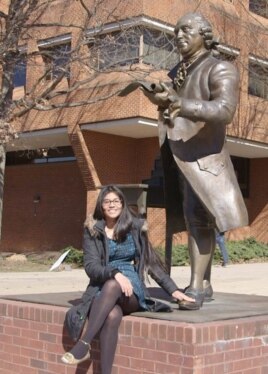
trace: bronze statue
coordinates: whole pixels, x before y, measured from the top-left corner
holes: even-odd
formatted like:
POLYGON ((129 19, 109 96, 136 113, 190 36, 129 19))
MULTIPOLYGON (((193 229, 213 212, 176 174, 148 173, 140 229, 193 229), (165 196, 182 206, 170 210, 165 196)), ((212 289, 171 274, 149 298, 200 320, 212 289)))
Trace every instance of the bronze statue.
POLYGON ((213 40, 212 28, 210 24, 200 13, 188 13, 179 19, 174 30, 178 49, 182 58, 178 65, 173 68, 168 75, 171 79, 171 83, 160 83, 156 85, 140 85, 144 93, 159 108, 159 135, 164 174, 167 226, 170 233, 188 229, 188 244, 191 266, 191 281, 185 292, 189 296, 195 298, 195 304, 183 300, 179 305, 180 309, 191 310, 200 308, 204 301, 205 297, 212 297, 213 291, 210 281, 212 259, 215 247, 215 227, 221 232, 248 224, 247 212, 228 151, 225 144, 226 125, 232 121, 235 112, 238 99, 238 92, 239 80, 237 69, 229 62, 220 60, 214 57, 212 52, 216 47, 217 43, 213 40))

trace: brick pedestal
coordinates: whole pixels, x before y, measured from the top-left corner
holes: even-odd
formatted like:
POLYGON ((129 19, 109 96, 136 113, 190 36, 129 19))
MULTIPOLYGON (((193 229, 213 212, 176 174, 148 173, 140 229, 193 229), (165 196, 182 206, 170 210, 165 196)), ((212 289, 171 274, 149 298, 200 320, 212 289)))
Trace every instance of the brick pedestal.
MULTIPOLYGON (((268 374, 268 315, 221 321, 201 323, 186 323, 130 316, 125 317, 121 323, 119 340, 114 365, 113 374, 147 374, 151 373, 176 374, 268 374)), ((73 345, 63 330, 63 324, 66 307, 61 307, 1 299, 0 304, 0 374, 22 373, 27 374, 67 374, 100 373, 99 366, 99 350, 98 341, 94 341, 92 349, 92 360, 82 364, 78 367, 69 367, 61 363, 60 356, 73 345)))

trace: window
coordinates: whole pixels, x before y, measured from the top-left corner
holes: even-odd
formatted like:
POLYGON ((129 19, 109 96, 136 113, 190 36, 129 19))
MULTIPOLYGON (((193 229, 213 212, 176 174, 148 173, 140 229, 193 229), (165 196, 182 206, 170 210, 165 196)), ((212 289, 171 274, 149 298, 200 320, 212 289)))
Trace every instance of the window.
POLYGON ((216 58, 222 61, 227 61, 234 62, 236 58, 236 56, 229 54, 219 51, 219 55, 216 56, 216 58))
POLYGON ((62 146, 64 147, 50 148, 42 148, 34 150, 29 150, 13 152, 7 152, 6 159, 6 165, 8 166, 12 165, 31 164, 49 163, 60 162, 67 162, 76 160, 73 151, 72 147, 68 146, 62 146))
POLYGON ((26 82, 26 74, 27 70, 26 57, 25 55, 20 55, 18 60, 15 65, 13 79, 13 83, 14 87, 18 87, 25 86, 26 82))
POLYGON ((249 159, 235 156, 231 156, 231 158, 234 168, 237 178, 240 189, 244 198, 248 198, 249 196, 249 169, 250 161, 249 159))
POLYGON ((45 80, 52 80, 58 77, 63 73, 69 80, 70 76, 70 58, 71 46, 69 42, 65 44, 61 44, 51 47, 49 45, 46 47, 41 47, 40 50, 43 59, 45 63, 46 71, 45 80))
POLYGON ((140 62, 152 65, 158 68, 162 68, 171 69, 178 61, 178 56, 176 55, 173 43, 173 36, 167 35, 160 31, 140 27, 136 27, 131 29, 115 32, 108 34, 101 35, 95 38, 94 42, 89 44, 90 52, 90 62, 93 69, 102 70, 107 70, 132 64, 136 64, 140 62))
POLYGON ((268 0, 249 0, 249 10, 263 17, 268 17, 268 0))
POLYGON ((251 57, 249 63, 249 78, 248 93, 252 95, 260 97, 266 99, 268 99, 268 61, 261 60, 261 59, 251 57))
POLYGON ((162 162, 161 157, 159 154, 154 161, 154 165, 151 174, 150 178, 143 180, 142 181, 143 184, 147 184, 148 186, 147 197, 147 207, 161 208, 165 208, 164 187, 164 176, 162 162))
POLYGON ((237 56, 239 56, 239 50, 235 48, 227 46, 228 45, 219 44, 217 50, 218 48, 219 56, 218 55, 217 58, 223 61, 228 61, 233 62, 235 61, 237 56))
POLYGON ((102 35, 96 38, 93 44, 89 44, 90 50, 90 55, 91 63, 92 67, 98 70, 107 70, 113 68, 117 66, 122 66, 140 62, 139 61, 140 36, 134 32, 134 30, 130 31, 120 32, 115 32, 110 34, 102 35))
POLYGON ((148 29, 144 29, 143 36, 143 46, 142 59, 143 63, 147 63, 159 68, 168 69, 168 70, 175 66, 178 62, 178 56, 175 52, 174 41, 174 37, 166 34, 162 32, 155 30, 148 29))

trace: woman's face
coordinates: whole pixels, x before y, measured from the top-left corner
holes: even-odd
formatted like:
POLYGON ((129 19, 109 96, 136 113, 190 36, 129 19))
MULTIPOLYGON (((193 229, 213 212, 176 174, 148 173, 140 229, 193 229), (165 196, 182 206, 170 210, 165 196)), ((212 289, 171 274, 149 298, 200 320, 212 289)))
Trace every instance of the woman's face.
POLYGON ((105 196, 102 203, 102 207, 104 215, 105 220, 116 220, 120 215, 122 211, 122 202, 116 193, 112 192, 111 192, 106 195, 105 196))

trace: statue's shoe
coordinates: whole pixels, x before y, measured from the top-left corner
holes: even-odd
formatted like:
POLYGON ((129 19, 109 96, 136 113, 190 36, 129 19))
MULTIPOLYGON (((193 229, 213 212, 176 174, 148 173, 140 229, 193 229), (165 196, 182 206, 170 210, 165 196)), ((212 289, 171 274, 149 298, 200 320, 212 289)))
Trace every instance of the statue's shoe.
MULTIPOLYGON (((209 302, 213 300, 214 300, 213 297, 213 289, 211 285, 208 281, 204 281, 203 284, 203 288, 205 293, 204 302, 209 302)), ((191 286, 187 286, 182 292, 185 293, 190 287, 191 286)))
POLYGON ((195 301, 195 302, 186 301, 186 300, 179 301, 178 305, 180 310, 197 310, 201 308, 203 304, 205 297, 205 291, 202 291, 188 287, 185 292, 185 296, 186 295, 196 300, 195 301))
POLYGON ((209 302, 213 300, 214 300, 213 297, 213 289, 210 283, 206 281, 203 282, 203 287, 205 294, 204 302, 209 302))

